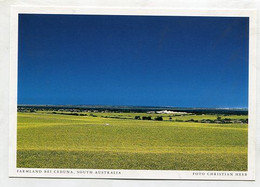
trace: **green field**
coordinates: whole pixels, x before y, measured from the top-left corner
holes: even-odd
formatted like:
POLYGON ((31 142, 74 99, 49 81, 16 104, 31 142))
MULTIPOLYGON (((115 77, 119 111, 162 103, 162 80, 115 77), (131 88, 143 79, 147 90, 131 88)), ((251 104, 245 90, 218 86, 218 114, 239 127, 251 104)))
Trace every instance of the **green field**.
MULTIPOLYGON (((106 169, 132 169, 175 170, 202 170, 247 171, 247 140, 248 124, 230 124, 177 122, 173 120, 206 119, 216 119, 217 115, 196 115, 172 116, 168 114, 163 114, 163 121, 145 120, 135 120, 134 116, 149 116, 144 113, 103 113, 99 112, 95 113, 86 113, 88 116, 78 116, 59 114, 54 114, 50 111, 43 111, 32 113, 24 113, 18 112, 17 145, 17 167, 24 168, 71 168, 106 169)), ((218 115, 222 118, 227 117, 231 119, 244 119, 248 117, 235 115, 229 116, 224 116, 218 115)), ((159 114, 149 114, 153 118, 159 114)))

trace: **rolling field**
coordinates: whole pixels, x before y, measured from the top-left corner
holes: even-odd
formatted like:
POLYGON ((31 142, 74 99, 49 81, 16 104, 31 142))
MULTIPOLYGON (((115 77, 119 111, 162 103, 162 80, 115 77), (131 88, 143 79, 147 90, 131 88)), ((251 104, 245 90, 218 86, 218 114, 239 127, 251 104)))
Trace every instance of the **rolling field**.
MULTIPOLYGON (((175 170, 202 170, 243 171, 247 171, 247 124, 229 124, 178 122, 167 120, 169 115, 161 115, 166 119, 162 121, 146 120, 134 120, 134 116, 149 116, 144 113, 93 113, 94 117, 89 115, 85 116, 79 116, 56 114, 45 111, 33 113, 18 113, 17 144, 17 167, 24 168, 77 168, 100 169, 132 169, 175 170)), ((174 116, 171 120, 182 119, 216 119, 217 115, 188 115, 184 116, 174 116)), ((226 117, 233 119, 244 119, 248 116, 238 116, 234 115, 226 117)), ((150 116, 154 117, 158 114, 149 114, 150 116)))

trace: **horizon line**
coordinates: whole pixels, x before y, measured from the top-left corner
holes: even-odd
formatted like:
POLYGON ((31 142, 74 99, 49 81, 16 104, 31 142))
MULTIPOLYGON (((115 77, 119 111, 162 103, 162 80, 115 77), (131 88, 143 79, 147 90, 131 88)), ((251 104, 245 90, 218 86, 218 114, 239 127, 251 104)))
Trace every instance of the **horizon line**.
POLYGON ((244 109, 248 110, 248 107, 186 107, 168 106, 157 106, 139 105, 113 105, 95 104, 17 104, 17 106, 96 106, 113 107, 137 107, 154 108, 174 108, 191 109, 220 109, 224 110, 237 109, 244 109))

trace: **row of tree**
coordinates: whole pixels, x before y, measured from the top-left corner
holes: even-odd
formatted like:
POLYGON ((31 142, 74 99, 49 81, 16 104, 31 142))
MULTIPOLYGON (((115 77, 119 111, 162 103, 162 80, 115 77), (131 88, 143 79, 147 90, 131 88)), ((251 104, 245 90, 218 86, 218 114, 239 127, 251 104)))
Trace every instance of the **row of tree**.
MULTIPOLYGON (((192 119, 186 120, 181 120, 177 119, 173 121, 178 122, 186 122, 203 123, 211 123, 228 124, 233 123, 248 124, 248 119, 235 119, 225 118, 221 119, 221 117, 217 117, 217 119, 208 119, 196 120, 192 119)), ((135 116, 135 119, 138 120, 150 120, 163 121, 163 117, 159 116, 158 116, 153 119, 152 118, 151 116, 135 116)), ((172 119, 170 116, 169 118, 170 122, 172 119)))
MULTIPOLYGON (((152 120, 151 116, 141 116, 143 117, 139 116, 135 116, 135 119, 138 120, 152 120)), ((158 116, 153 119, 157 121, 162 121, 163 119, 163 117, 159 116, 158 116)))

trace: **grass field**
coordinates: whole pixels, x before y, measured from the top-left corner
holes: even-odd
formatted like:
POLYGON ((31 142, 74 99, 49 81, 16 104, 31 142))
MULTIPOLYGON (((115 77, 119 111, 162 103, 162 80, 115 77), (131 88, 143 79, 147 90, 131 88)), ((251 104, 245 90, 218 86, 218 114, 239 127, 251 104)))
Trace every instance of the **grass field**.
MULTIPOLYGON (((79 116, 56 114, 46 111, 32 113, 18 113, 17 146, 17 167, 30 168, 81 168, 104 169, 143 169, 166 170, 202 170, 247 171, 247 124, 228 124, 179 122, 167 120, 160 121, 148 120, 134 120, 135 115, 143 116, 148 114, 121 113, 91 113, 96 116, 79 116), (110 118, 115 116, 120 118, 110 118)), ((178 119, 216 119, 218 115, 188 115, 184 116, 173 116, 171 120, 178 119)), ((233 119, 243 119, 248 116, 239 116, 233 115, 227 117, 233 119)), ((168 119, 169 114, 163 114, 164 118, 168 119)), ((158 114, 149 114, 153 117, 158 114)))

